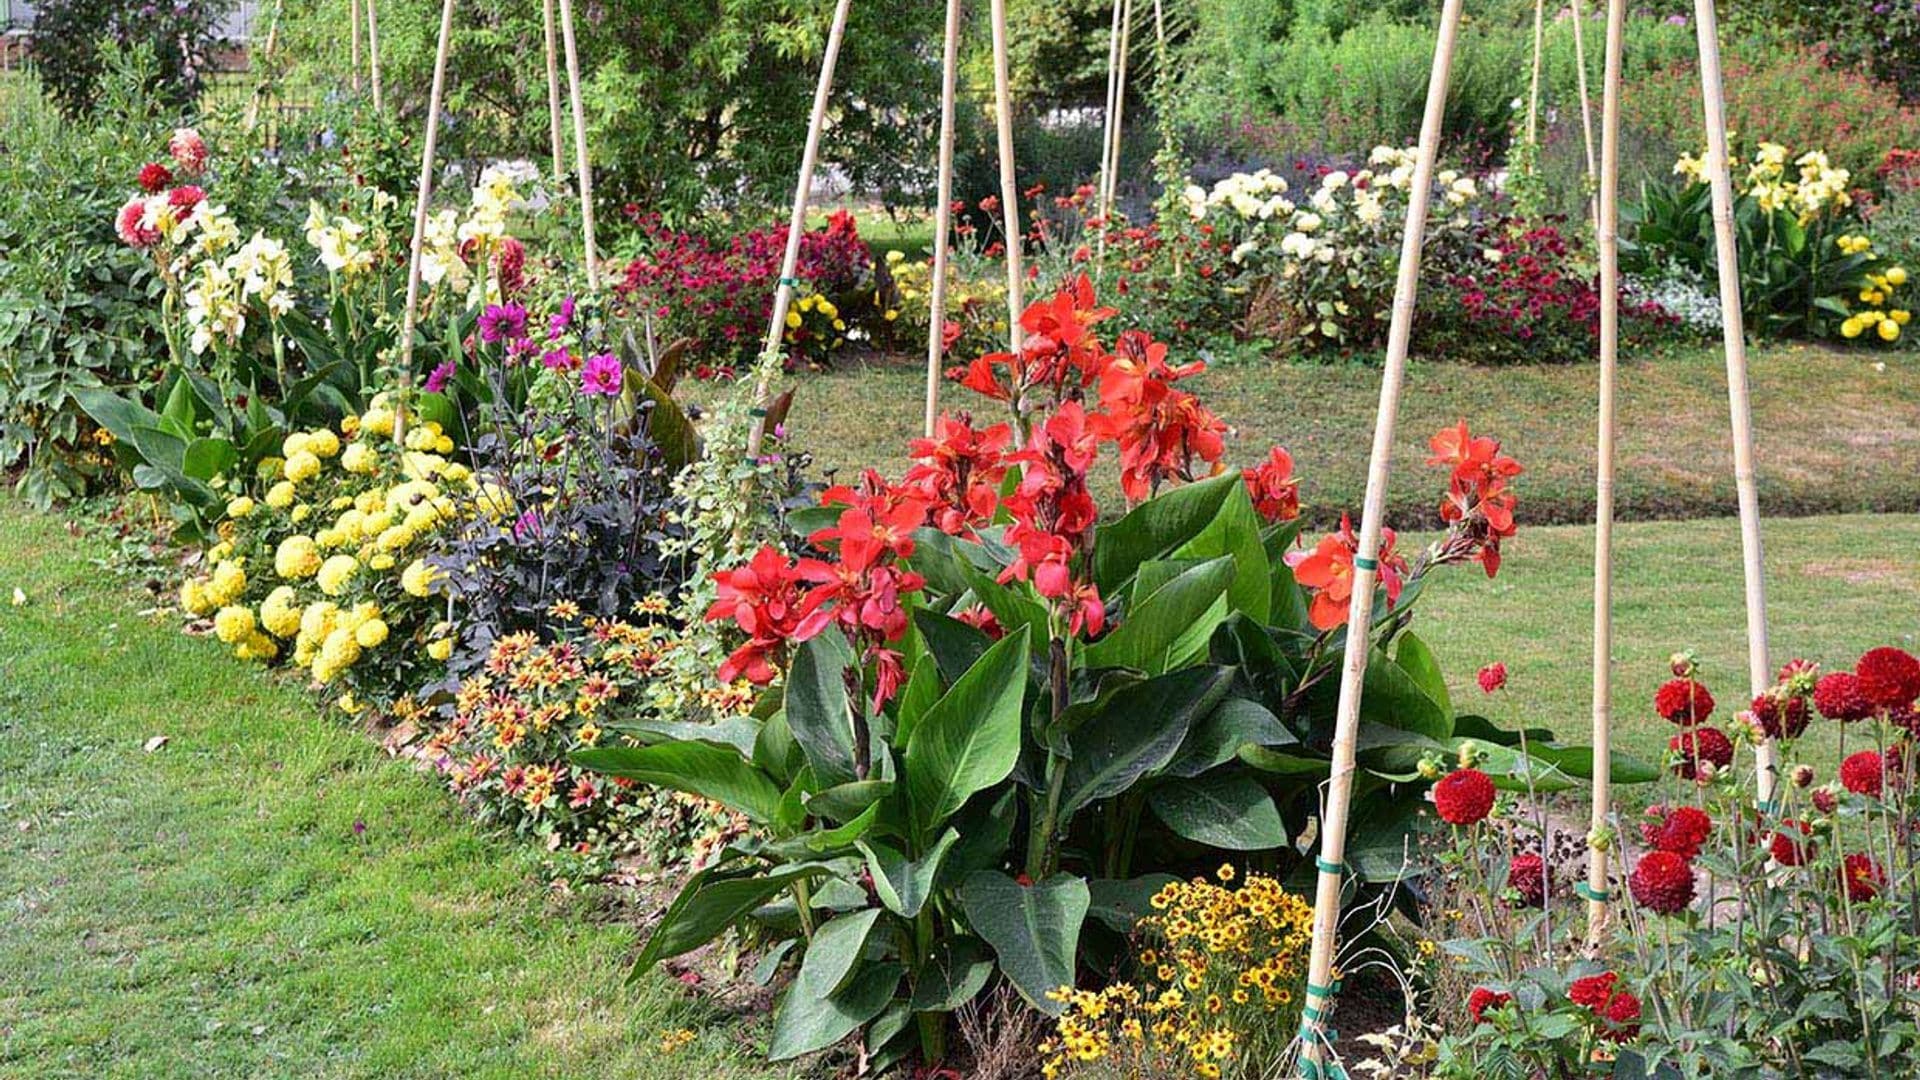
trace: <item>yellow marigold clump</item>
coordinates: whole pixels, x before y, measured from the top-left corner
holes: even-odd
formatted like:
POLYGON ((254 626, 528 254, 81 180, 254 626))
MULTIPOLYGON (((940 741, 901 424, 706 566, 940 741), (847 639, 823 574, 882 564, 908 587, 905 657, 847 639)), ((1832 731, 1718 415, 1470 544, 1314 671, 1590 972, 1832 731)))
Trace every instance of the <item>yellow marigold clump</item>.
POLYGON ((1222 865, 1213 882, 1202 878, 1168 884, 1150 900, 1154 913, 1138 922, 1135 959, 1140 979, 1093 991, 1062 988, 1050 996, 1066 1005, 1053 1036, 1041 1045, 1044 1075, 1050 1079, 1079 1075, 1224 1077, 1265 1075, 1289 1042, 1299 1015, 1311 941, 1312 906, 1283 890, 1275 879, 1253 872, 1236 888, 1234 868, 1222 865))

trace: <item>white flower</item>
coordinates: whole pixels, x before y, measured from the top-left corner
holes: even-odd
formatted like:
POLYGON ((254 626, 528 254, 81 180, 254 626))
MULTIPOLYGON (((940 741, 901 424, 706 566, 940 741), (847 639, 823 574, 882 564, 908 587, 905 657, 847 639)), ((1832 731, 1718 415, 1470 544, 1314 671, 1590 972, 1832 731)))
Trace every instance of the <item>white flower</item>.
POLYGON ((1315 246, 1313 239, 1303 232, 1288 232, 1282 239, 1280 246, 1282 253, 1294 259, 1306 259, 1311 257, 1315 246))
POLYGON ((1313 213, 1303 213, 1296 216, 1294 223, 1295 228, 1303 233, 1312 233, 1321 227, 1323 220, 1320 215, 1313 213))
POLYGON ((1248 256, 1258 250, 1259 245, 1256 240, 1249 239, 1238 245, 1231 253, 1231 261, 1237 264, 1242 264, 1248 256))
POLYGON ((1337 190, 1345 186, 1350 178, 1348 172, 1336 170, 1323 177, 1321 183, 1322 187, 1327 190, 1337 190))

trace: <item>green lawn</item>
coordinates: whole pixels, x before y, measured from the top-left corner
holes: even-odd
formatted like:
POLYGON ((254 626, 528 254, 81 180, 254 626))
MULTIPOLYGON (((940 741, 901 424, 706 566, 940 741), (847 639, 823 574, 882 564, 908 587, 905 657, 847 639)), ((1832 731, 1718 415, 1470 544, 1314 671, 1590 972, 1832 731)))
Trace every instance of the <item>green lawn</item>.
POLYGON ((0 1075, 12 1077, 741 1077, 765 1075, 748 1064, 755 1036, 698 1013, 663 980, 621 988, 634 932, 547 891, 530 848, 479 829, 457 810, 436 780, 382 757, 366 736, 318 718, 306 696, 228 658, 214 642, 182 636, 171 616, 143 616, 132 596, 57 521, 0 504, 0 598, 21 587, 26 606, 0 606, 0 1075), (704 1029, 698 1042, 668 1059, 658 1052, 661 1031, 683 1025, 704 1029), (148 754, 142 744, 164 734, 166 746, 148 754))
MULTIPOLYGON (((1797 346, 1755 348, 1750 361, 1762 497, 1768 513, 1787 515, 1920 510, 1920 371, 1910 353, 1840 352, 1797 346)), ((1402 402, 1391 497, 1396 519, 1405 524, 1430 516, 1440 485, 1423 463, 1431 433, 1464 417, 1474 428, 1498 435, 1530 471, 1520 482, 1523 520, 1537 524, 1591 521, 1597 368, 1591 365, 1502 369, 1431 362, 1413 365, 1402 402)), ((1732 513, 1734 493, 1723 359, 1715 348, 1691 348, 1622 365, 1617 509, 1624 519, 1666 519, 1732 513)), ((1361 503, 1379 385, 1379 370, 1355 364, 1327 366, 1277 363, 1216 369, 1190 382, 1202 400, 1238 430, 1229 450, 1233 463, 1250 463, 1276 442, 1293 452, 1312 514, 1325 523, 1361 503)), ((800 377, 790 424, 799 445, 815 454, 821 467, 850 471, 870 464, 896 473, 904 465, 906 441, 919 432, 925 376, 918 360, 852 361, 837 372, 800 377)), ((997 421, 999 406, 948 383, 942 403, 997 421)))
MULTIPOLYGON (((1483 706, 1506 727, 1520 720, 1556 729, 1563 737, 1582 736, 1591 729, 1592 529, 1584 527, 1522 528, 1496 580, 1490 582, 1475 568, 1457 568, 1437 579, 1413 625, 1435 646, 1458 707, 1483 706), (1496 659, 1508 665, 1509 689, 1489 703, 1475 684, 1477 668, 1496 659)), ((1717 720, 1744 706, 1747 678, 1743 592, 1737 520, 1637 523, 1617 529, 1614 613, 1616 746, 1657 761, 1674 729, 1651 712, 1652 693, 1668 676, 1667 657, 1678 649, 1697 651, 1707 684, 1721 702, 1717 720)), ((1861 515, 1767 521, 1765 532, 1773 661, 1805 656, 1830 668, 1850 666, 1865 649, 1886 643, 1920 651, 1920 515, 1861 515)), ((1799 756, 1817 765, 1835 765, 1835 725, 1817 721, 1799 756)))

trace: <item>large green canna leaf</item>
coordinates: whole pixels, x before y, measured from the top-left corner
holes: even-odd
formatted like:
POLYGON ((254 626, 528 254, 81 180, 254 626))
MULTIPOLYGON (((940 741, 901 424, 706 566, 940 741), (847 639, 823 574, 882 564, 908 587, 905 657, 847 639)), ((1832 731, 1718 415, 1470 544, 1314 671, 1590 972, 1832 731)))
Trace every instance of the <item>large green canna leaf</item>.
POLYGON ((1233 489, 1245 489, 1238 472, 1230 471, 1206 480, 1174 489, 1140 504, 1118 521, 1098 528, 1094 556, 1094 577, 1103 595, 1117 595, 1141 563, 1167 555, 1198 535, 1219 515, 1221 507, 1233 489))
POLYGON ((920 860, 910 860, 898 850, 882 842, 861 840, 857 846, 864 856, 877 895, 887 909, 905 918, 916 918, 933 892, 946 855, 959 838, 958 832, 949 827, 931 850, 920 860))
POLYGON ((742 758, 735 749, 702 742, 670 742, 641 747, 602 747, 576 751, 570 759, 580 767, 657 786, 693 793, 725 804, 761 824, 771 822, 778 813, 783 792, 764 772, 742 758))
POLYGON ((1012 772, 1020 752, 1022 706, 1027 686, 1028 639, 1023 627, 994 644, 919 720, 904 751, 904 780, 918 836, 929 837, 974 794, 1002 781, 1012 772))
POLYGON ((870 908, 830 920, 815 933, 802 960, 800 969, 776 1012, 768 1056, 774 1060, 784 1060, 831 1046, 879 1014, 891 999, 906 968, 896 963, 861 963, 867 940, 883 911, 870 908))
POLYGON ((800 863, 781 867, 765 874, 750 876, 731 873, 724 867, 710 868, 695 875, 670 905, 636 961, 632 977, 636 977, 663 960, 678 956, 704 945, 797 880, 826 875, 831 868, 823 863, 800 863))
POLYGON ((1182 745, 1193 723, 1215 707, 1224 696, 1231 678, 1229 669, 1197 666, 1128 686, 1113 697, 1103 709, 1068 736, 1071 756, 1063 777, 1062 820, 1083 806, 1127 791, 1142 777, 1167 765, 1182 745))
POLYGON ((1417 677, 1377 647, 1372 651, 1364 677, 1360 713, 1361 719, 1439 740, 1445 740, 1452 735, 1452 712, 1431 696, 1417 677))
POLYGON ((803 644, 796 653, 788 674, 785 696, 785 721, 795 741, 800 745, 820 785, 830 787, 856 780, 853 723, 845 672, 858 662, 844 635, 831 628, 803 644))
POLYGON ((1194 723, 1174 759, 1161 770, 1164 775, 1176 777, 1196 777, 1235 758, 1243 747, 1252 746, 1273 748, 1297 745, 1298 741, 1272 713, 1256 701, 1230 696, 1194 723))
POLYGON ((1152 913, 1150 902, 1152 897, 1167 885, 1181 880, 1172 874, 1154 873, 1130 879, 1093 879, 1088 882, 1090 897, 1089 916, 1117 933, 1130 935, 1134 932, 1139 921, 1152 913))
POLYGON ((946 937, 939 941, 915 974, 911 1009, 916 1012, 948 1012, 957 1009, 975 997, 986 984, 994 965, 987 948, 979 939, 971 937, 946 937))
POLYGON ((1061 873, 1030 885, 1023 885, 1000 871, 982 870, 969 875, 957 895, 970 927, 992 946, 1002 971, 1027 1002, 1048 1015, 1059 1015, 1063 1004, 1048 999, 1048 993, 1074 982, 1079 935, 1090 905, 1089 885, 1081 878, 1061 873))
POLYGON ((1436 657, 1429 646, 1413 632, 1407 631, 1401 634, 1396 642, 1394 658, 1399 667, 1411 678, 1415 685, 1449 717, 1453 715, 1450 693, 1436 657))
POLYGON ((1175 558, 1207 559, 1224 555, 1234 559, 1235 573, 1228 594, 1230 607, 1263 624, 1270 620, 1272 607, 1272 565, 1262 539, 1260 519, 1243 484, 1236 484, 1228 491, 1216 516, 1201 532, 1172 552, 1175 558))
POLYGON ((1241 851, 1270 850, 1287 844, 1286 830, 1273 799, 1262 785, 1245 774, 1228 774, 1162 785, 1149 792, 1148 803, 1155 815, 1175 833, 1187 839, 1222 849, 1241 851))
POLYGON ((1173 577, 1128 612, 1120 627, 1085 650, 1085 660, 1088 667, 1124 667, 1155 675, 1175 669, 1202 654, 1213 631, 1228 614, 1225 596, 1235 574, 1234 558, 1225 556, 1195 565, 1173 577))

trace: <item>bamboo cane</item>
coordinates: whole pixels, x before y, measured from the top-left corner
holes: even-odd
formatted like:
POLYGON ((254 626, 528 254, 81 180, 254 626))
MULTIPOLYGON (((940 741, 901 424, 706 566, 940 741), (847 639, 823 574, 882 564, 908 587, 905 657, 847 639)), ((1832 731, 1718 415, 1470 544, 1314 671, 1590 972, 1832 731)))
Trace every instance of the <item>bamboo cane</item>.
MULTIPOLYGON (((1763 553, 1754 462, 1753 434, 1735 234, 1720 52, 1717 37, 1717 16, 1713 0, 1694 0, 1708 150, 1706 165, 1709 172, 1733 441, 1736 486, 1741 527, 1751 693, 1758 695, 1771 686, 1763 553)), ((1777 748, 1769 738, 1756 745, 1758 799, 1764 808, 1772 802, 1778 776, 1777 748)))
POLYGON ((1535 0, 1533 24, 1533 50, 1527 114, 1525 126, 1525 143, 1534 154, 1536 159, 1530 170, 1537 171, 1538 136, 1538 117, 1544 45, 1544 0, 1535 0))
POLYGON ((1325 1048, 1327 1013, 1335 994, 1332 976, 1338 937, 1347 828, 1356 755, 1361 691, 1368 656, 1380 543, 1399 400, 1408 356, 1424 235, 1453 56, 1463 0, 1444 0, 1409 196, 1358 545, 1354 560, 1352 592, 1319 856, 1313 939, 1307 991, 1308 1013, 1301 1030, 1303 1071, 1317 1076, 1325 1048))
POLYGON ((1570 9, 1576 65, 1577 86, 1580 99, 1580 110, 1587 174, 1590 179, 1597 177, 1591 103, 1584 46, 1583 19, 1581 0, 1570 0, 1570 9))
POLYGON ((269 94, 270 72, 269 68, 276 46, 282 5, 276 1, 269 26, 269 31, 258 59, 261 68, 244 122, 244 130, 249 133, 255 130, 263 102, 269 94))
MULTIPOLYGON (((1123 0, 1113 0, 1110 30, 1106 86, 1101 143, 1102 151, 1096 196, 1096 213, 1104 215, 1110 178, 1111 152, 1115 113, 1115 98, 1118 76, 1123 0)), ((1097 238, 1097 252, 1103 260, 1106 243, 1104 228, 1097 238)))
POLYGON ((572 16, 572 0, 558 0, 561 27, 573 122, 578 194, 581 205, 584 255, 589 292, 598 293, 599 284, 592 179, 577 56, 575 33, 572 16))
MULTIPOLYGON (((833 82, 833 75, 847 20, 851 0, 837 0, 814 99, 790 216, 780 273, 762 355, 776 354, 780 348, 796 279, 798 254, 805 225, 811 187, 833 82)), ((754 417, 747 444, 747 457, 757 458, 763 443, 770 379, 768 365, 758 364, 759 373, 754 394, 754 417)))
POLYGON ((361 88, 361 31, 360 0, 348 0, 350 27, 350 65, 349 88, 356 96, 361 88))
POLYGON ((942 63, 942 92, 935 231, 929 302, 930 317, 927 362, 924 432, 930 439, 935 433, 944 348, 944 322, 950 242, 953 158, 961 0, 947 0, 942 63))
POLYGON ((1592 723, 1593 765, 1587 889, 1589 950, 1597 948, 1608 919, 1609 844, 1598 842, 1610 827, 1610 758, 1613 534, 1616 415, 1615 398, 1619 323, 1618 219, 1619 123, 1625 0, 1608 0, 1603 82, 1601 164, 1598 176, 1597 244, 1599 257, 1600 333, 1594 579, 1592 723))
POLYGON ((374 109, 377 115, 384 112, 384 102, 381 69, 381 54, 378 29, 376 0, 366 0, 366 8, 370 75, 374 109))
POLYGON ((562 129, 554 0, 543 0, 543 7, 545 64, 549 105, 552 177, 557 185, 564 176, 564 140, 562 129))
MULTIPOLYGON (((416 329, 421 279, 422 251, 432 191, 437 139, 451 35, 451 26, 455 0, 443 0, 434 68, 422 152, 422 163, 417 187, 414 226, 410 243, 408 282, 403 315, 400 348, 400 374, 404 385, 412 373, 413 342, 416 329)), ((374 0, 368 0, 368 9, 371 16, 374 0)), ((395 415, 403 413, 404 403, 395 415)))
MULTIPOLYGON (((1009 341, 1014 354, 1020 353, 1024 337, 1020 317, 1024 309, 1024 273, 1022 263, 1021 223, 1012 131, 1012 112, 1006 12, 1006 0, 991 0, 990 5, 995 93, 997 138, 999 157, 1009 316, 1009 341)), ((1016 413, 1024 419, 1016 427, 1016 438, 1021 438, 1020 429, 1024 425, 1025 400, 1015 402, 1016 413)))
POLYGON ((1131 31, 1134 0, 1124 0, 1121 32, 1113 107, 1110 144, 1108 150, 1108 164, 1105 171, 1107 184, 1101 213, 1103 220, 1111 217, 1117 197, 1128 73, 1131 47, 1131 31))

